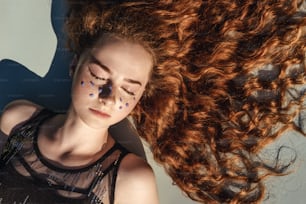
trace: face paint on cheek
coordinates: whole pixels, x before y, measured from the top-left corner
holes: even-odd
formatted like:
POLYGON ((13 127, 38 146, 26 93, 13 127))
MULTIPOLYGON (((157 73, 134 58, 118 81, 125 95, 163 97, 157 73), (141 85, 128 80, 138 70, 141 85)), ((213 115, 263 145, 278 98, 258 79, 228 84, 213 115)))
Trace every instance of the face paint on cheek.
POLYGON ((122 110, 123 106, 122 104, 123 100, 122 97, 119 97, 119 101, 120 103, 118 109, 121 110, 122 110))
POLYGON ((96 85, 91 81, 90 80, 90 85, 93 87, 96 85))
POLYGON ((119 103, 118 108, 119 110, 123 110, 125 108, 129 108, 132 104, 133 106, 134 101, 136 101, 136 97, 134 96, 132 97, 126 97, 128 98, 123 97, 119 97, 119 103))
MULTIPOLYGON (((85 87, 85 82, 82 80, 80 83, 81 87, 85 87)), ((93 87, 96 85, 91 81, 89 81, 90 86, 93 87)), ((94 97, 94 93, 89 93, 89 97, 94 97)))

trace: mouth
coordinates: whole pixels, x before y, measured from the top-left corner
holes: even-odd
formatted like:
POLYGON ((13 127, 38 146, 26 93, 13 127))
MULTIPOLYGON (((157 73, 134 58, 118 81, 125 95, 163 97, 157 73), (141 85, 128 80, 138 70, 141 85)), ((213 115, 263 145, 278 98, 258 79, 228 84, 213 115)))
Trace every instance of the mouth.
POLYGON ((101 118, 107 118, 112 117, 110 115, 101 111, 90 108, 89 109, 90 111, 97 116, 101 118))

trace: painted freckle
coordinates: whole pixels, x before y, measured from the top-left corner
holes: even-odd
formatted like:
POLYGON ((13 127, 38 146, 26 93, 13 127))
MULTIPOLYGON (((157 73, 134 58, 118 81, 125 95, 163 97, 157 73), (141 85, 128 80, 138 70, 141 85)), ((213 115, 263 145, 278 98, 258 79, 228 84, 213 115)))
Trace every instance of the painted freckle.
POLYGON ((92 93, 90 93, 89 96, 92 97, 95 95, 92 93))
POLYGON ((125 106, 128 107, 129 105, 129 103, 126 103, 125 106))
POLYGON ((94 86, 95 85, 91 80, 90 82, 91 86, 94 86))
POLYGON ((122 106, 119 106, 119 109, 122 109, 122 106))
POLYGON ((81 81, 81 86, 84 86, 84 81, 81 81))

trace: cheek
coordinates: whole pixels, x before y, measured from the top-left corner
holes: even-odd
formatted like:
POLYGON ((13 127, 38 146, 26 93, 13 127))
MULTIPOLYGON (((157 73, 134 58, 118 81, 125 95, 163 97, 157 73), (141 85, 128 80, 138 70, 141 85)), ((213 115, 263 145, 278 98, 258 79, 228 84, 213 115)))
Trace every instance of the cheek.
POLYGON ((117 106, 118 110, 123 110, 121 111, 126 110, 124 111, 128 110, 131 111, 135 106, 137 104, 136 97, 133 96, 129 97, 124 97, 120 96, 118 99, 118 104, 117 106))
POLYGON ((78 79, 80 80, 76 80, 73 86, 73 90, 72 92, 76 97, 77 95, 79 99, 83 99, 94 98, 94 96, 96 96, 98 91, 97 90, 96 85, 92 81, 85 79, 78 79))
POLYGON ((118 97, 117 102, 117 109, 121 111, 127 111, 131 112, 137 104, 139 101, 142 95, 143 95, 144 89, 140 90, 139 91, 135 96, 130 96, 124 95, 124 94, 118 97))

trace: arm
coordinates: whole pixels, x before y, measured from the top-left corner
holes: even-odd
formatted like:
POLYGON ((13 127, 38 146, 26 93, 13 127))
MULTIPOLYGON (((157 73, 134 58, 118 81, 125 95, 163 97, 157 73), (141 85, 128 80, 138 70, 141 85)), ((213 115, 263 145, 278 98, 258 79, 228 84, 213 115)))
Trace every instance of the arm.
POLYGON ((119 169, 115 192, 115 204, 127 204, 131 203, 136 204, 144 204, 142 203, 151 204, 159 204, 155 178, 153 171, 149 165, 142 159, 133 154, 129 154, 123 159, 119 169))

